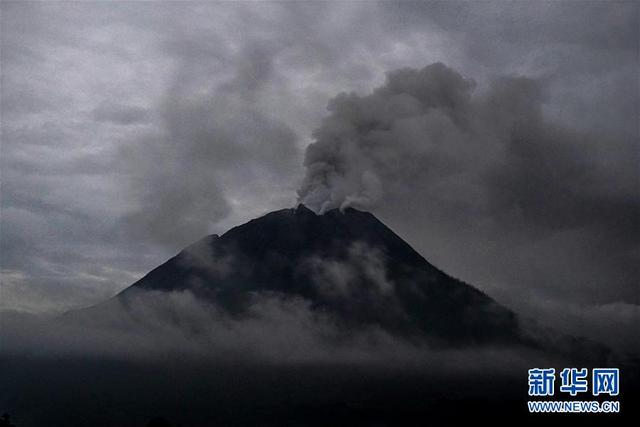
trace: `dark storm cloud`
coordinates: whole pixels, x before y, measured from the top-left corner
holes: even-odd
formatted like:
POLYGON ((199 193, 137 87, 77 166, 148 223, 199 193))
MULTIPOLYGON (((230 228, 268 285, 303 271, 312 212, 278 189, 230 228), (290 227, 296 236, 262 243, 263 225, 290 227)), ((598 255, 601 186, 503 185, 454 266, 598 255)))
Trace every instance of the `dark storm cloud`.
POLYGON ((640 29, 638 23, 639 5, 632 1, 592 1, 577 3, 566 1, 515 2, 491 1, 461 2, 454 7, 445 2, 385 2, 381 4, 389 20, 408 32, 416 31, 427 22, 437 25, 441 31, 457 41, 456 48, 462 51, 460 56, 450 55, 455 62, 447 60, 449 64, 466 69, 476 78, 480 75, 521 74, 547 77, 550 85, 550 108, 555 116, 577 127, 586 127, 616 133, 625 132, 628 136, 637 137, 636 117, 640 114, 637 92, 638 44, 640 29))
POLYGON ((407 28, 413 28, 429 21, 436 23, 445 31, 460 32, 468 32, 467 38, 471 39, 474 34, 483 34, 488 44, 497 41, 508 43, 535 45, 541 43, 553 44, 568 43, 606 49, 622 49, 635 50, 637 43, 637 6, 631 1, 601 2, 597 1, 583 2, 581 8, 570 2, 544 1, 527 3, 494 1, 462 2, 453 8, 444 1, 429 2, 411 1, 404 2, 384 2, 380 5, 398 25, 402 24, 407 28), (492 25, 485 25, 488 21, 492 25))
MULTIPOLYGON (((193 67, 193 62, 202 60, 198 51, 182 53, 171 85, 160 108, 163 126, 159 137, 150 136, 138 146, 123 148, 123 158, 131 162, 126 166, 133 180, 132 188, 140 207, 125 220, 134 234, 149 238, 178 247, 185 245, 208 233, 211 226, 231 213, 232 207, 224 187, 235 185, 234 181, 255 182, 281 180, 295 170, 298 162, 297 136, 287 125, 255 108, 253 104, 270 72, 272 55, 249 47, 247 54, 237 59, 236 74, 219 82, 211 82, 200 68, 203 64, 193 67), (214 86, 203 91, 209 84, 214 86)), ((215 60, 204 67, 214 70, 219 67, 215 60)))
POLYGON ((147 122, 148 114, 146 110, 140 107, 112 104, 102 104, 93 111, 93 115, 96 121, 100 122, 104 121, 120 125, 128 125, 147 122))

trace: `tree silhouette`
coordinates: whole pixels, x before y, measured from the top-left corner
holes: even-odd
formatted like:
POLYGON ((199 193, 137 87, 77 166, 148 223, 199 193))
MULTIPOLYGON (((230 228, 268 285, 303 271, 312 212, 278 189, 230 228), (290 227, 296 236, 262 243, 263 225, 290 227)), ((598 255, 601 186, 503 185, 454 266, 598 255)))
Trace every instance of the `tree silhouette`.
POLYGON ((173 427, 173 426, 169 421, 165 419, 160 417, 157 417, 152 419, 148 422, 147 427, 173 427))
POLYGON ((15 425, 11 423, 9 414, 5 413, 0 418, 0 427, 16 427, 15 425))

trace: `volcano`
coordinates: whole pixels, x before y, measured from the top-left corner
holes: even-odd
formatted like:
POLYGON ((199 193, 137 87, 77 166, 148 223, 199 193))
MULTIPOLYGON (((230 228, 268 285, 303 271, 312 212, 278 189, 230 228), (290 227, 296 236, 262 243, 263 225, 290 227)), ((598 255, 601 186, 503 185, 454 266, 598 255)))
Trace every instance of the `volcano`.
POLYGON ((302 298, 310 302, 312 309, 329 315, 349 330, 372 327, 380 328, 393 335, 437 345, 513 344, 521 341, 519 321, 515 314, 475 288, 444 273, 430 263, 372 214, 351 208, 341 211, 337 209, 318 215, 303 205, 294 208, 275 211, 236 227, 221 235, 210 235, 188 247, 115 297, 126 304, 137 291, 191 291, 200 298, 212 300, 232 314, 241 316, 255 293, 270 293, 287 298, 302 298))
POLYGON ((66 358, 36 359, 19 356, 6 361, 8 383, 24 384, 19 399, 4 395, 12 413, 32 412, 32 402, 40 402, 31 425, 142 426, 146 419, 160 415, 186 426, 288 425, 315 426, 423 425, 425 421, 475 421, 482 417, 520 420, 526 417, 526 370, 535 366, 622 366, 627 375, 631 368, 605 362, 610 355, 601 346, 547 330, 541 330, 475 288, 440 271, 370 213, 350 208, 317 214, 302 205, 267 214, 219 235, 208 236, 189 246, 114 297, 92 307, 67 313, 51 325, 61 332, 45 337, 49 342, 62 340, 79 351, 66 358), (32 392, 49 386, 45 403, 32 392), (103 342, 96 355, 86 351, 103 342), (302 306, 304 317, 295 313, 302 306))

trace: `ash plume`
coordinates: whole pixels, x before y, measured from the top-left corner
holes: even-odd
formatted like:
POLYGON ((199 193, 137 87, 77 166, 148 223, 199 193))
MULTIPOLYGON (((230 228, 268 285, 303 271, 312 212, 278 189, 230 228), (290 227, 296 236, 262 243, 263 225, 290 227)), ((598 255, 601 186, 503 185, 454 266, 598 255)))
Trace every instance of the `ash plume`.
MULTIPOLYGON (((341 93, 328 103, 329 114, 313 133, 314 142, 307 147, 304 163, 307 172, 298 191, 299 201, 320 213, 335 208, 354 207, 364 209, 377 208, 382 200, 396 200, 403 203, 430 198, 439 201, 457 201, 468 206, 470 212, 498 216, 509 216, 515 209, 531 225, 555 229, 578 223, 606 223, 615 227, 625 227, 632 212, 638 213, 640 204, 633 183, 637 176, 629 162, 621 162, 618 171, 606 171, 607 154, 599 158, 597 137, 555 123, 544 116, 545 98, 545 80, 519 76, 496 77, 485 89, 476 89, 476 83, 440 62, 419 69, 406 68, 388 72, 385 83, 369 94, 341 93), (607 179, 617 191, 606 195, 601 183, 607 179), (607 203, 617 205, 616 214, 599 206, 607 203)), ((628 141, 615 141, 608 143, 612 153, 630 148, 628 141)))
POLYGON ((419 173, 428 173, 436 157, 446 156, 453 146, 463 143, 469 133, 468 124, 472 107, 471 92, 476 84, 441 63, 436 63, 419 70, 407 68, 389 72, 385 84, 366 96, 342 93, 331 100, 328 106, 330 114, 314 132, 315 142, 307 148, 304 164, 308 171, 298 192, 300 202, 321 213, 329 209, 350 207, 370 208, 376 205, 392 187, 407 183, 419 173), (424 171, 416 171, 416 165, 424 171))
MULTIPOLYGON (((462 278, 470 279, 490 294, 520 312, 570 330, 586 321, 582 316, 548 315, 549 300, 579 308, 574 312, 595 313, 625 301, 630 304, 629 316, 637 318, 638 255, 640 204, 637 138, 599 126, 588 126, 568 123, 554 110, 553 99, 558 88, 546 77, 535 78, 518 75, 498 75, 478 83, 440 62, 420 69, 406 68, 389 72, 384 83, 369 94, 341 93, 328 102, 328 113, 314 133, 305 155, 306 174, 298 191, 298 201, 319 213, 350 206, 375 212, 394 226, 442 266, 462 278)), ((586 334, 598 330, 595 314, 583 329, 586 334)), ((624 340, 629 347, 637 348, 638 339, 624 340)), ((632 334, 633 328, 625 327, 624 335, 632 334)), ((595 337, 607 341, 611 334, 595 337)))

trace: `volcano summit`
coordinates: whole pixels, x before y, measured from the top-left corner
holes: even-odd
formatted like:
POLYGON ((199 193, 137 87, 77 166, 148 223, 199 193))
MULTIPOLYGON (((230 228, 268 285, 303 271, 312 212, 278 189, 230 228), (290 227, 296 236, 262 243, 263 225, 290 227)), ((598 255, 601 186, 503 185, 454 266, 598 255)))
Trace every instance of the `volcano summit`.
POLYGON ((519 325, 516 315, 475 288, 449 276, 432 265, 372 214, 351 208, 341 211, 337 209, 318 215, 303 205, 296 208, 275 211, 230 230, 221 236, 211 235, 190 246, 118 295, 118 299, 125 303, 140 290, 167 291, 189 290, 199 297, 214 301, 230 313, 242 315, 254 294, 268 293, 287 298, 301 298, 310 302, 312 309, 329 315, 349 330, 370 327, 376 327, 396 336, 426 341, 434 345, 513 344, 520 341, 519 325))

